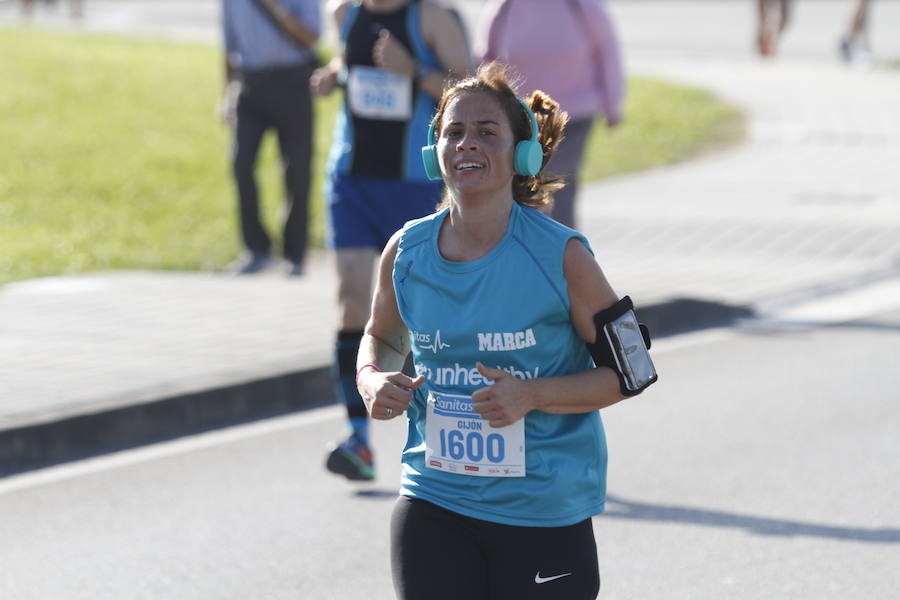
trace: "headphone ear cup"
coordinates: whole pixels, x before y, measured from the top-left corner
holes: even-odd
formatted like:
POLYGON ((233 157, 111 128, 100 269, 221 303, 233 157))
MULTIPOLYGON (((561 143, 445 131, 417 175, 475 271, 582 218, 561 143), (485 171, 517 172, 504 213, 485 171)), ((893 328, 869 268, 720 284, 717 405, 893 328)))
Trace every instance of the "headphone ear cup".
POLYGON ((423 146, 421 150, 423 163, 426 175, 429 180, 439 180, 442 176, 437 153, 436 145, 431 145, 427 146, 423 146))
POLYGON ((539 142, 532 140, 525 140, 517 143, 514 156, 514 169, 517 174, 521 175, 532 176, 538 174, 542 166, 543 160, 543 151, 539 142))

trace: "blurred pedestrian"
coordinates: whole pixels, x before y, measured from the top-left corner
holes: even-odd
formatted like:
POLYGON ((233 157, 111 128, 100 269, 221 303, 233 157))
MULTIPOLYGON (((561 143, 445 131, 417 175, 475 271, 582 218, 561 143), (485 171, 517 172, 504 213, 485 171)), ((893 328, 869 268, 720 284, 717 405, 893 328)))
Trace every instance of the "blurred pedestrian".
POLYGON ((577 181, 585 150, 593 125, 599 117, 612 129, 621 122, 624 86, 619 46, 613 25, 602 0, 566 0, 550 3, 545 0, 491 0, 484 11, 476 47, 476 55, 484 62, 498 60, 514 67, 520 76, 519 93, 526 94, 539 89, 551 95, 570 116, 565 136, 547 169, 548 173, 565 177, 566 186, 554 195, 551 212, 554 219, 572 228, 576 227, 575 199, 578 187, 577 181))
POLYGON ((758 53, 762 56, 767 57, 774 56, 777 51, 779 41, 791 18, 791 0, 757 0, 758 25, 756 43, 758 53))
POLYGON ((867 64, 872 62, 872 56, 868 36, 868 29, 870 0, 854 0, 850 21, 845 34, 841 39, 839 46, 839 51, 842 58, 847 62, 859 61, 867 64))
POLYGON ((271 239, 260 220, 259 193, 255 172, 259 148, 265 131, 273 128, 277 135, 281 158, 287 211, 283 227, 283 254, 288 263, 288 275, 298 276, 303 273, 308 237, 308 203, 313 130, 313 109, 309 84, 315 65, 314 49, 320 30, 320 10, 318 0, 223 0, 223 18, 226 82, 223 116, 233 130, 232 166, 239 204, 241 230, 246 252, 228 267, 237 274, 252 274, 268 268, 272 263, 271 239))
POLYGON ((19 0, 19 9, 21 14, 26 17, 30 17, 33 15, 35 0, 19 0))
POLYGON ((355 382, 357 352, 369 312, 375 261, 391 235, 407 221, 431 213, 440 200, 441 182, 428 179, 421 160, 421 147, 426 145, 427 128, 445 83, 455 75, 462 76, 471 70, 471 59, 459 21, 448 11, 430 0, 342 0, 331 8, 340 35, 341 49, 332 61, 314 74, 312 83, 315 94, 328 94, 339 85, 344 88, 343 102, 336 122, 326 185, 329 220, 329 245, 334 248, 338 280, 338 330, 335 345, 335 369, 338 395, 346 405, 351 434, 327 455, 327 469, 355 480, 372 480, 375 476, 372 453, 368 443, 368 416, 355 382))
MULTIPOLYGON (((68 0, 69 12, 69 16, 75 19, 83 17, 83 0, 68 0)), ((28 17, 32 17, 34 10, 35 0, 19 0, 20 11, 23 16, 28 17)), ((44 3, 49 6, 56 6, 56 0, 44 0, 44 3)))

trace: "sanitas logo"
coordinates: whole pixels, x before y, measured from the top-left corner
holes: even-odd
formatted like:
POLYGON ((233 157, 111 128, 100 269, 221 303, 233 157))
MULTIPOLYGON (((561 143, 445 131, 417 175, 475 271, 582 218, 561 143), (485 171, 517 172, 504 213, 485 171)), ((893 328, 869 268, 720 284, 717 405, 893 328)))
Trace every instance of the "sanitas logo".
POLYGON ((413 331, 412 334, 415 341, 418 346, 423 349, 429 349, 436 354, 442 349, 452 347, 448 344, 444 343, 441 339, 440 329, 437 329, 433 337, 431 335, 413 331))
POLYGON ((523 331, 511 332, 495 332, 477 333, 479 351, 504 351, 519 350, 537 345, 537 343, 532 329, 529 328, 523 331))

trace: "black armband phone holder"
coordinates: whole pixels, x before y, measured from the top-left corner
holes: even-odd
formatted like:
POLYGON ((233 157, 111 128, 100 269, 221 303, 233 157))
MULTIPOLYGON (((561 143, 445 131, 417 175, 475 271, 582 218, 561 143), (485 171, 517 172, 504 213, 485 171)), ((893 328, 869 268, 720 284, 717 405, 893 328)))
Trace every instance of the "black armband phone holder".
POLYGON ((638 322, 633 310, 633 303, 629 296, 625 296, 612 306, 597 313, 593 318, 596 329, 596 342, 586 345, 596 365, 611 368, 619 378, 621 393, 625 396, 636 396, 659 378, 648 352, 651 342, 648 328, 638 322))

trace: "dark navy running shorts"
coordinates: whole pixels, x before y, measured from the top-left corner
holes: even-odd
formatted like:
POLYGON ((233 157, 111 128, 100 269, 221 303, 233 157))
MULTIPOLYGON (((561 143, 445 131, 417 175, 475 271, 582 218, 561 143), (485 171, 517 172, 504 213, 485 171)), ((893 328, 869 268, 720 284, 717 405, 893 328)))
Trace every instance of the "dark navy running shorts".
POLYGON ((336 175, 326 182, 325 194, 329 215, 328 245, 332 248, 370 248, 383 249, 392 235, 408 221, 433 213, 441 198, 442 182, 415 182, 350 175, 336 175))

